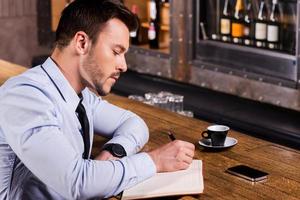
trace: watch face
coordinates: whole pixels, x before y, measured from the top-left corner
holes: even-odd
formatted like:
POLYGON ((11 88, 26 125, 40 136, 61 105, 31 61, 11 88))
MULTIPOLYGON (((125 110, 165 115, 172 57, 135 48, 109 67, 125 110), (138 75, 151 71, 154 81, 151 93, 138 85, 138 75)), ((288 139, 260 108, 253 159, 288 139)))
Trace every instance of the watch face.
POLYGON ((119 144, 114 144, 112 147, 112 152, 114 156, 118 157, 122 157, 126 156, 126 153, 123 147, 119 144))

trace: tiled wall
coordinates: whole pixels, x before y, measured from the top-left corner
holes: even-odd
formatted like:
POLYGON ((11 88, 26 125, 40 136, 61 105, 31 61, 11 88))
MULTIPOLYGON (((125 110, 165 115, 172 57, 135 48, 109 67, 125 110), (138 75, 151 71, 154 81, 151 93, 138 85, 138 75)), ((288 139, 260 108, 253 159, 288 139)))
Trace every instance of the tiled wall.
POLYGON ((46 1, 44 0, 0 0, 0 59, 2 59, 22 65, 27 67, 31 67, 31 61, 33 56, 38 55, 45 52, 44 48, 38 46, 37 19, 37 1, 46 1))

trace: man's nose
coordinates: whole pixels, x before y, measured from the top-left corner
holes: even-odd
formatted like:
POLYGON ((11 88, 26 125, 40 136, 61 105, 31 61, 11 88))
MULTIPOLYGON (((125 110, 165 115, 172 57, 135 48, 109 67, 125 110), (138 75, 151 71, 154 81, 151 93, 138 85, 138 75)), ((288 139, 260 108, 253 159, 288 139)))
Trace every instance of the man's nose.
POLYGON ((125 56, 122 56, 122 57, 118 66, 118 69, 122 72, 126 72, 127 70, 127 65, 126 61, 125 56))

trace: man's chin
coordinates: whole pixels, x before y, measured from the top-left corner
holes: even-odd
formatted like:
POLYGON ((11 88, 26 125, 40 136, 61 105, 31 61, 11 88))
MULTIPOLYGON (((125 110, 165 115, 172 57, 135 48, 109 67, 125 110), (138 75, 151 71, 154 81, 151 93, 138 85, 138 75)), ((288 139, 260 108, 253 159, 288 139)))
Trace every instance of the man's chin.
POLYGON ((102 88, 97 88, 96 90, 98 94, 98 95, 102 96, 106 96, 110 93, 111 89, 110 87, 110 89, 106 89, 106 90, 102 88))

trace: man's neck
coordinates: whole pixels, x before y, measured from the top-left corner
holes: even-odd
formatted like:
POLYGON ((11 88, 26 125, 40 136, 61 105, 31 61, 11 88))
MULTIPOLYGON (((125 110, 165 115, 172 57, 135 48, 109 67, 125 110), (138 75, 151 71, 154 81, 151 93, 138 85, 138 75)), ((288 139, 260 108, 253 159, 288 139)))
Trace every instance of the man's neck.
POLYGON ((55 48, 51 56, 51 59, 55 62, 58 67, 70 84, 77 94, 78 94, 85 88, 82 84, 81 79, 79 72, 79 58, 74 54, 72 54, 68 48, 61 50, 57 48, 55 48))

